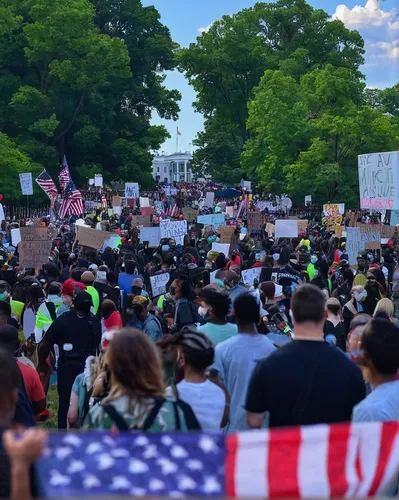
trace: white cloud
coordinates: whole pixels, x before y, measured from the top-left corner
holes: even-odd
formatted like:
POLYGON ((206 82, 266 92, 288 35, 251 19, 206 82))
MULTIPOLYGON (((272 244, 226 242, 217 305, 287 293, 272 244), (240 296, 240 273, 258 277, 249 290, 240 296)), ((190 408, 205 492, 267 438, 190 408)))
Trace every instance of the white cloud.
POLYGON ((382 53, 378 56, 384 58, 385 57, 399 59, 399 38, 390 42, 378 42, 374 44, 381 52, 382 53))
POLYGON ((201 34, 202 34, 209 31, 209 30, 212 25, 212 23, 206 27, 202 27, 198 28, 198 33, 201 34))
POLYGON ((335 13, 333 15, 333 19, 338 19, 344 22, 347 26, 368 28, 372 26, 377 27, 382 27, 387 26, 391 30, 399 29, 399 14, 396 9, 384 10, 380 7, 380 2, 377 0, 367 0, 365 7, 358 5, 350 9, 345 5, 342 4, 337 6, 335 13))

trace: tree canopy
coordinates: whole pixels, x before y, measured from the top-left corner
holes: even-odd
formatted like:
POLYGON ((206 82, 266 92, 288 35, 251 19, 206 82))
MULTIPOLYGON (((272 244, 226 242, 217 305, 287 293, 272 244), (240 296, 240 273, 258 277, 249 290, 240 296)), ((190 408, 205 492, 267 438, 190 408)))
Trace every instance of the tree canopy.
POLYGON ((277 194, 288 193, 298 201, 308 194, 313 194, 318 201, 343 199, 355 201, 357 177, 356 156, 364 152, 397 147, 397 88, 376 92, 372 107, 359 66, 363 63, 364 44, 359 32, 348 30, 340 20, 331 21, 328 14, 322 10, 314 9, 303 0, 279 0, 274 3, 260 3, 217 21, 191 45, 179 53, 180 67, 198 94, 194 107, 205 117, 204 131, 197 135, 193 164, 197 171, 211 174, 215 180, 237 181, 243 176, 258 183, 269 192, 277 194))
MULTIPOLYGON (((169 135, 164 127, 150 125, 151 114, 156 111, 162 118, 177 119, 179 91, 166 89, 164 85, 164 71, 174 69, 176 45, 172 40, 168 28, 161 24, 159 14, 154 7, 143 7, 140 0, 72 0, 65 2, 58 0, 10 0, 0 3, 0 11, 3 21, 0 30, 0 124, 2 132, 12 140, 14 145, 35 168, 46 168, 50 173, 57 174, 62 156, 66 154, 76 183, 87 184, 87 178, 101 172, 106 180, 137 181, 144 185, 151 183, 151 150, 157 150, 169 135)), ((8 194, 14 198, 19 195, 18 191, 8 194)))

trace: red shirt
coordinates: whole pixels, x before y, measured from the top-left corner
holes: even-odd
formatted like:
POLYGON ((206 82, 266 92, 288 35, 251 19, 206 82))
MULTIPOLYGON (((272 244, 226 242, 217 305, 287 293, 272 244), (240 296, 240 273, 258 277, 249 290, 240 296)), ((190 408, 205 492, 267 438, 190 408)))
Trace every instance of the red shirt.
POLYGON ((104 319, 104 323, 106 330, 108 330, 112 328, 122 328, 123 324, 121 316, 119 312, 118 311, 114 311, 109 317, 108 319, 104 319))
POLYGON ((20 370, 22 374, 25 387, 28 397, 31 402, 38 402, 43 400, 46 398, 43 387, 40 380, 38 373, 33 368, 22 363, 18 361, 17 362, 20 370))

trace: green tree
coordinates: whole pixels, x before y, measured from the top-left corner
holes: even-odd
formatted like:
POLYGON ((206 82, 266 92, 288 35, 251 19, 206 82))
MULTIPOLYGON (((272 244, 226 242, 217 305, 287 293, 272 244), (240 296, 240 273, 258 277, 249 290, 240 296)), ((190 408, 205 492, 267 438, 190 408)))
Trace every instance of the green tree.
POLYGON ((58 0, 9 0, 5 11, 0 2, 0 13, 7 14, 6 27, 0 26, 0 125, 3 132, 13 139, 21 152, 54 174, 58 173, 61 158, 66 153, 76 183, 86 182, 86 175, 96 171, 102 172, 106 180, 136 180, 147 185, 151 183, 150 169, 153 150, 157 150, 168 135, 165 127, 154 127, 149 123, 154 110, 162 117, 176 119, 178 111, 179 92, 164 88, 164 71, 175 68, 175 46, 167 28, 161 24, 158 12, 152 7, 143 7, 140 0, 72 0, 65 2, 58 0))
POLYGON ((240 164, 240 156, 244 146, 250 137, 250 131, 247 127, 248 111, 248 102, 253 98, 254 92, 266 70, 280 70, 298 82, 301 76, 316 67, 322 68, 328 65, 345 68, 359 77, 359 66, 363 61, 363 41, 358 32, 347 30, 341 21, 330 22, 327 12, 314 9, 303 0, 280 0, 274 3, 256 3, 253 8, 245 9, 231 16, 226 16, 212 24, 209 30, 197 38, 197 42, 179 52, 180 67, 197 93, 197 99, 194 105, 197 111, 203 113, 205 118, 204 131, 197 138, 193 164, 200 170, 206 168, 215 176, 229 167, 237 171, 240 164), (217 156, 227 146, 219 141, 228 141, 228 164, 226 164, 226 155, 217 156), (219 131, 217 140, 215 130, 219 131))

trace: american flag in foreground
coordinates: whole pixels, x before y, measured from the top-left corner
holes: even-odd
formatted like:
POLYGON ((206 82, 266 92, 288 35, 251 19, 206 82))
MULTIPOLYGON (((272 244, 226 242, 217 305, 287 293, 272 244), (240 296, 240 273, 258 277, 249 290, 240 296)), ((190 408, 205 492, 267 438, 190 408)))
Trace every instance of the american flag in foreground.
POLYGON ((221 497, 294 498, 315 497, 322 498, 383 496, 395 491, 399 475, 399 423, 330 425, 279 430, 248 432, 230 435, 216 434, 108 434, 104 433, 52 434, 49 441, 49 447, 37 466, 40 491, 43 497, 126 496, 221 497))
POLYGON ((59 175, 59 182, 62 190, 65 191, 67 187, 70 180, 70 176, 69 167, 66 158, 65 154, 63 160, 62 164, 62 168, 59 175))
POLYGON ((56 200, 58 196, 58 191, 56 186, 49 174, 44 169, 36 179, 37 183, 46 194, 47 194, 51 201, 51 208, 53 208, 56 200))

